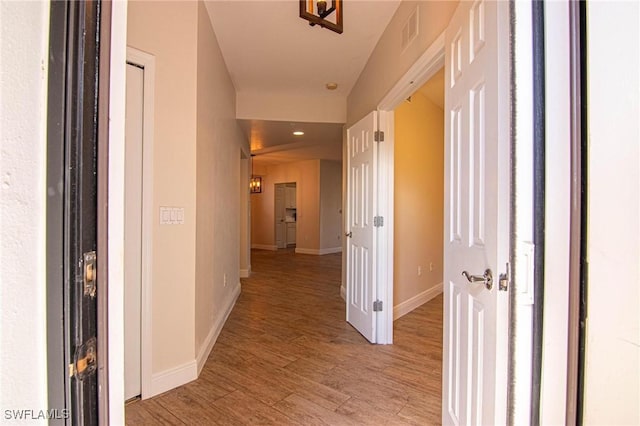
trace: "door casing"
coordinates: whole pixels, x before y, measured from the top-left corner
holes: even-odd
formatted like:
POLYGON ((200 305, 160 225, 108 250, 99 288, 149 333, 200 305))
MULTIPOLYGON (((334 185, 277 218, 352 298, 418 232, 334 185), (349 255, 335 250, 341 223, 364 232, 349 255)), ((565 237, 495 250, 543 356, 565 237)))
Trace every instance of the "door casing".
POLYGON ((378 171, 378 206, 379 214, 385 218, 385 225, 378 229, 378 271, 377 292, 378 297, 388 309, 384 309, 377 317, 377 328, 378 344, 393 344, 393 315, 394 245, 394 117, 394 110, 444 66, 445 45, 443 32, 420 57, 380 102, 378 106, 378 115, 379 130, 384 131, 384 142, 379 144, 378 171))

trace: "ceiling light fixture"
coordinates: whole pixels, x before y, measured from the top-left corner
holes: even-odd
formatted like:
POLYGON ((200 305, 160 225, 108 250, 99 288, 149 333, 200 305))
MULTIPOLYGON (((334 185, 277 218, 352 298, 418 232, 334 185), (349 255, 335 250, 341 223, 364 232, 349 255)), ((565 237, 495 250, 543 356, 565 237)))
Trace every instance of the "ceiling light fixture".
POLYGON ((338 85, 337 83, 333 82, 328 82, 330 83, 326 83, 325 87, 329 90, 333 90, 337 89, 338 85))
POLYGON ((323 0, 299 0, 300 8, 300 17, 309 21, 310 25, 313 26, 318 25, 340 34, 343 34, 343 16, 342 12, 343 8, 343 0, 331 0, 331 7, 327 9, 327 1, 323 0), (335 10, 335 22, 325 19, 334 12, 335 10))
POLYGON ((305 134, 304 133, 303 131, 295 131, 294 130, 293 135, 297 136, 301 136, 305 134))
POLYGON ((255 176, 253 173, 253 158, 256 154, 251 154, 251 168, 250 189, 250 193, 261 193, 262 191, 262 178, 259 176, 255 176))

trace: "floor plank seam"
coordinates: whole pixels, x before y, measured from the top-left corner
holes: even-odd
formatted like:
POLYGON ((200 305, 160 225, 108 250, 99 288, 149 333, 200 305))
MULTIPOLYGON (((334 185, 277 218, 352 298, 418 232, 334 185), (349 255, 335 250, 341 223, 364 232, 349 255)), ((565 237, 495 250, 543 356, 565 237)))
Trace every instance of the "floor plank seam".
POLYGON ((331 425, 362 424, 411 424, 416 425, 439 424, 442 351, 442 296, 435 298, 394 322, 394 345, 371 345, 345 321, 345 303, 339 294, 341 275, 341 255, 296 256, 291 249, 274 252, 252 252, 252 276, 241 280, 242 290, 197 380, 149 400, 138 401, 125 406, 127 424, 224 424, 228 425, 263 424, 327 424, 331 425))

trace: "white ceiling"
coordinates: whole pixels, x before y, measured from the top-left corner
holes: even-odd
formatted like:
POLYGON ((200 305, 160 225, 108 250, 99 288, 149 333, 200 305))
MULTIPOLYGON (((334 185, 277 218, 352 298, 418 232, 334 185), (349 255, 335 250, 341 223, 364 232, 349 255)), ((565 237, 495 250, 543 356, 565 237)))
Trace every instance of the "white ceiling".
MULTIPOLYGON (((400 0, 345 0, 343 4, 344 33, 340 34, 318 26, 312 27, 299 16, 299 0, 213 0, 205 3, 228 69, 237 92, 278 93, 288 93, 306 96, 327 96, 326 82, 335 82, 339 87, 331 95, 343 97, 345 101, 385 28, 398 7, 400 0)), ((293 144, 298 153, 289 159, 281 148, 278 156, 272 155, 272 162, 292 161, 303 155, 302 149, 306 143, 311 147, 310 155, 329 150, 325 145, 336 146, 341 149, 342 134, 334 124, 311 126, 312 131, 295 140, 289 137, 291 125, 286 121, 272 122, 253 120, 242 120, 241 125, 251 140, 252 150, 279 145, 293 144), (340 136, 338 141, 318 141, 321 136, 331 137, 340 136)), ((256 164, 269 152, 257 152, 256 164)))
POLYGON ((323 159, 340 161, 342 156, 342 135, 343 123, 312 123, 290 122, 259 120, 248 120, 240 119, 239 124, 250 142, 251 152, 256 155, 254 159, 255 164, 264 166, 274 164, 315 159, 323 159), (293 135, 293 131, 303 131, 305 135, 299 136, 293 135))

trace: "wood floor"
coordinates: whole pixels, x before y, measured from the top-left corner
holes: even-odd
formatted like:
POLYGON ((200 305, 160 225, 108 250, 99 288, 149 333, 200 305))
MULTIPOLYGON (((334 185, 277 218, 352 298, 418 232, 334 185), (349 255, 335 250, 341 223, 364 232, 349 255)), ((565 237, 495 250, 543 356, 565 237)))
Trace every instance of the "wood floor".
POLYGON ((318 256, 294 254, 291 249, 274 252, 255 250, 252 254, 252 277, 242 280, 242 292, 198 379, 186 385, 147 400, 130 403, 126 407, 126 425, 158 424, 225 425, 266 424, 283 425, 422 425, 440 424, 441 416, 442 296, 438 297, 396 321, 394 325, 394 345, 371 345, 345 321, 345 302, 340 298, 341 254, 318 256))

